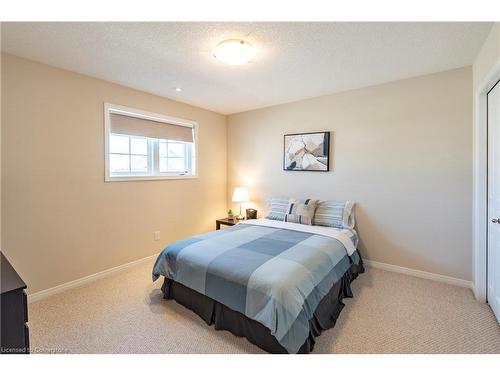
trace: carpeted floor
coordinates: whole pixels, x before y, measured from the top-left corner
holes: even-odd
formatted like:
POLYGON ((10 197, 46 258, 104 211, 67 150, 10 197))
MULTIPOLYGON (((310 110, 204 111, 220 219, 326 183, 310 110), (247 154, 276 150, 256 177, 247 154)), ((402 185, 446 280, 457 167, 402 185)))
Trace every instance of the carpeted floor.
MULTIPOLYGON (((153 261, 79 288, 30 304, 29 309, 30 339, 33 352, 74 353, 263 353, 244 339, 206 325, 197 315, 172 301, 162 299, 160 288, 161 282, 152 283, 150 273, 153 261)), ((371 268, 367 268, 367 272, 359 277, 353 284, 354 298, 344 300, 346 305, 335 327, 318 337, 314 353, 500 353, 500 327, 488 306, 475 301, 470 290, 404 275, 371 268)))

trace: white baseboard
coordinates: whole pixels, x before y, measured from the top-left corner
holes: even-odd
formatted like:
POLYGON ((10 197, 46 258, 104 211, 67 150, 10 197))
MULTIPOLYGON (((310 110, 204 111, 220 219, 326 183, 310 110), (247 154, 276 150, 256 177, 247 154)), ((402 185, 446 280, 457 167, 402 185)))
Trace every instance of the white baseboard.
MULTIPOLYGON (((62 292, 76 287, 81 286, 122 271, 155 258, 159 255, 154 253, 153 255, 112 268, 75 280, 41 291, 33 293, 28 295, 28 301, 29 303, 37 301, 62 292)), ((412 269, 385 263, 364 259, 363 261, 365 265, 376 268, 431 280, 472 289, 474 284, 470 281, 433 273, 412 269)))
POLYGON ((111 275, 120 272, 137 265, 151 260, 157 257, 159 253, 134 261, 115 267, 81 278, 72 281, 47 289, 34 293, 28 294, 28 303, 34 302, 48 297, 62 292, 70 289, 90 283, 97 280, 111 275))
POLYGON ((436 281, 467 288, 473 289, 473 285, 472 281, 465 280, 448 276, 407 268, 390 264, 369 260, 363 260, 365 265, 376 268, 380 269, 413 276, 425 279, 436 281))

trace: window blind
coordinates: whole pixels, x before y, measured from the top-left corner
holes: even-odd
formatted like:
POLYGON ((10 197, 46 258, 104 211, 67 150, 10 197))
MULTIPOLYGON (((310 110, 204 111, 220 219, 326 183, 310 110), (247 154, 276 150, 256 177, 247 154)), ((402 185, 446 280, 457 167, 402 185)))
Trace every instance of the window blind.
POLYGON ((124 115, 115 113, 110 113, 110 127, 111 133, 146 137, 151 138, 164 139, 194 143, 193 134, 193 128, 185 126, 178 125, 124 115))

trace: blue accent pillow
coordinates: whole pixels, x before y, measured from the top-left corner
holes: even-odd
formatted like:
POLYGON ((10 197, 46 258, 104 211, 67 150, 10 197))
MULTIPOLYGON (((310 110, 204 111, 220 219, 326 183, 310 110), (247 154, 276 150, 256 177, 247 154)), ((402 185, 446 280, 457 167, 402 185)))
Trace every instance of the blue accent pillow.
POLYGON ((353 209, 354 205, 354 202, 348 201, 343 202, 341 201, 319 201, 316 210, 313 220, 313 225, 332 227, 341 229, 348 228, 354 228, 355 222, 353 209))
POLYGON ((286 197, 272 197, 268 202, 268 213, 265 219, 284 221, 285 219, 286 211, 288 207, 290 198, 286 197))

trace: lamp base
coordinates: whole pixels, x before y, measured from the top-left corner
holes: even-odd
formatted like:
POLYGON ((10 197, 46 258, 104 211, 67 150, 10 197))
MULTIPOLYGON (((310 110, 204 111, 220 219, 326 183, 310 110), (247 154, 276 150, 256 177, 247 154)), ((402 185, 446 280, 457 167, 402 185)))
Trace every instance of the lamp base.
POLYGON ((236 218, 238 220, 244 220, 244 216, 242 214, 242 203, 240 203, 240 207, 239 214, 236 218))

